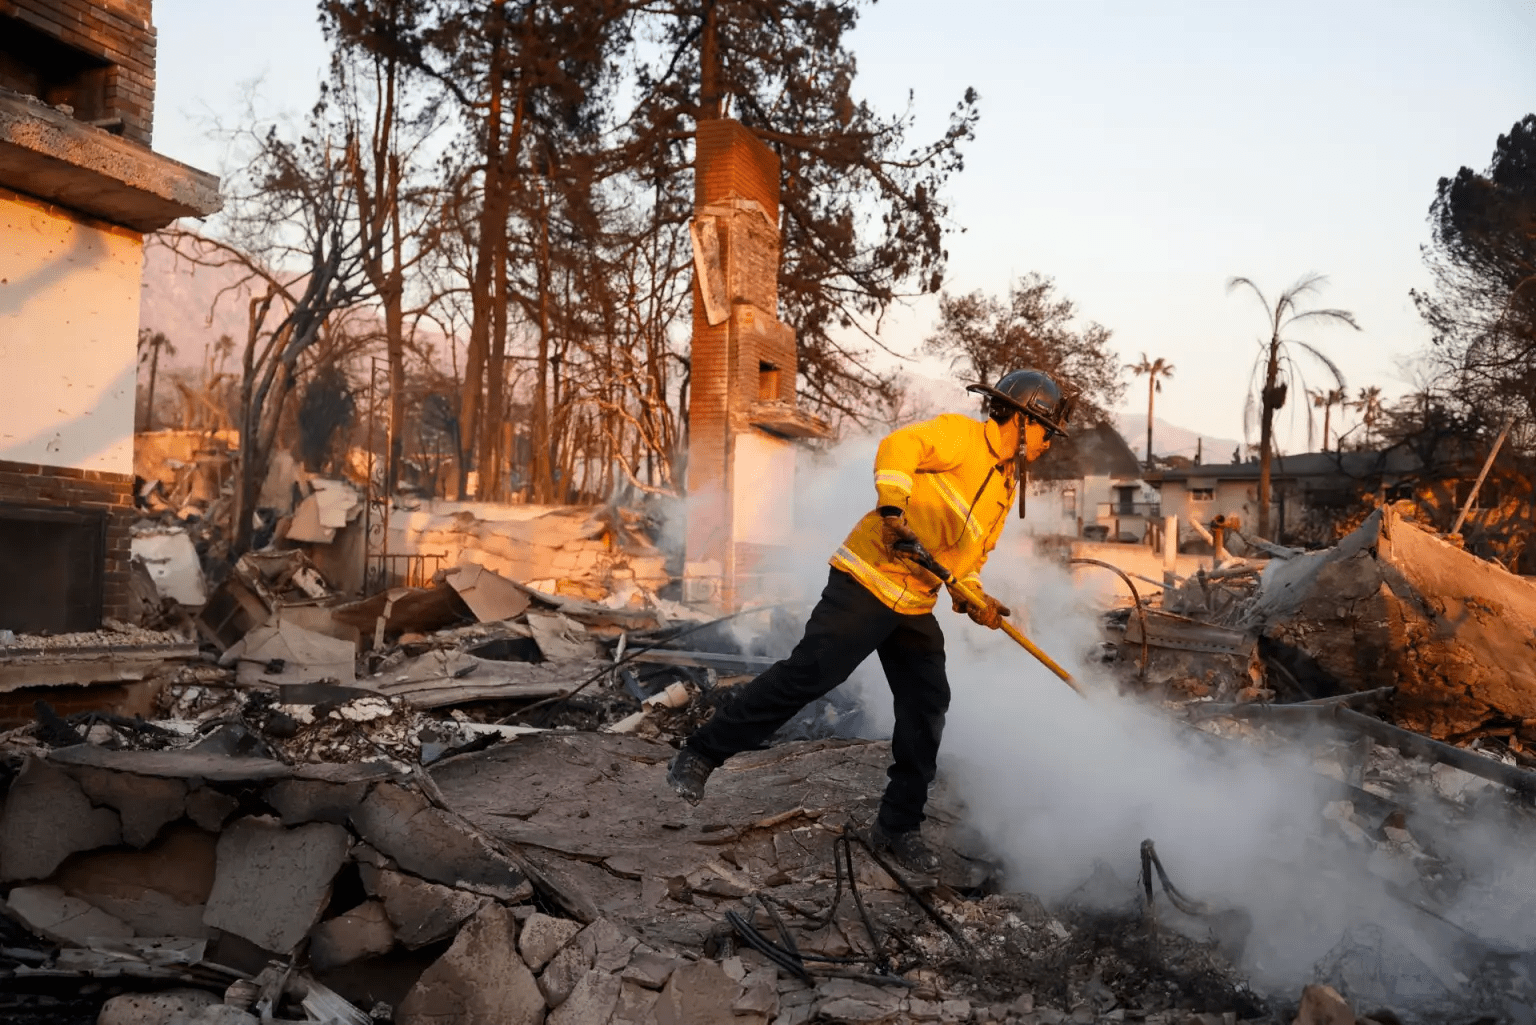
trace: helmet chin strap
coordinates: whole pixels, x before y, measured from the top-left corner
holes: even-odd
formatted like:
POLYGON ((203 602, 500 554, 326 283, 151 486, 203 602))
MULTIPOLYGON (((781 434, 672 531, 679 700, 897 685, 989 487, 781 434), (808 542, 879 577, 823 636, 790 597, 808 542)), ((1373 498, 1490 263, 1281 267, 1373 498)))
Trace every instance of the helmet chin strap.
POLYGON ((1026 503, 1028 476, 1027 443, 1026 431, 1027 420, 1022 414, 1018 414, 1019 443, 1015 453, 1015 468, 1018 497, 1019 495, 1018 514, 1020 520, 1024 520, 1026 516, 1026 503))

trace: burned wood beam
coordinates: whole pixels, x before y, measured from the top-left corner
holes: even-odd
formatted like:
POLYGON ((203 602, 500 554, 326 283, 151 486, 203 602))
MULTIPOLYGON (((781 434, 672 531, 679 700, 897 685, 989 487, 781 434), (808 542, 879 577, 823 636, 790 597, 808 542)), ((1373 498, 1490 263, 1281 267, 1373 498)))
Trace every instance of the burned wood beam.
POLYGON ((658 648, 634 653, 627 659, 632 661, 665 665, 707 668, 712 668, 719 672, 734 674, 759 674, 779 660, 771 657, 740 654, 728 654, 712 652, 663 649, 658 648))

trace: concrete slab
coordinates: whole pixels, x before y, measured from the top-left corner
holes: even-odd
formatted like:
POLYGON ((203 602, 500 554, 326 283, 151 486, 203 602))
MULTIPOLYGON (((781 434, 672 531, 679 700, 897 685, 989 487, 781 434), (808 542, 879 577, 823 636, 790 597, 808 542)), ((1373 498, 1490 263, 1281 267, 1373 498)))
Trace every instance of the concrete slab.
POLYGON ((196 750, 145 751, 137 750, 111 750, 88 743, 54 750, 49 753, 49 760, 62 765, 85 765, 142 775, 189 780, 196 779, 224 783, 258 782, 288 778, 339 782, 384 780, 398 775, 397 770, 385 764, 369 762, 286 765, 271 759, 232 756, 196 750))
POLYGON ((547 1018, 548 1025, 585 1025, 608 1022, 618 1002, 623 982, 619 977, 600 970, 593 969, 587 972, 577 983, 566 1000, 561 1003, 547 1018))
POLYGON ((189 988, 169 990, 156 993, 128 993, 110 998, 103 1006, 97 1020, 97 1025, 165 1025, 176 1018, 194 1018, 205 1009, 221 1003, 220 998, 209 991, 189 988))
POLYGON ((535 972, 541 972, 556 953, 573 939, 583 930, 580 923, 535 912, 523 923, 519 938, 519 951, 525 963, 535 972))
POLYGON ((572 943, 559 950, 538 976, 538 986, 549 1006, 558 1007, 564 1003, 580 980, 592 967, 591 960, 579 945, 572 943))
POLYGON ((283 780, 276 783, 266 791, 265 797, 268 804, 278 812, 284 825, 289 826, 318 821, 345 824, 354 808, 362 801, 367 792, 368 784, 361 781, 339 784, 307 780, 283 780))
POLYGON ((540 1025, 545 1021, 547 1007, 533 976, 516 951, 516 921, 511 909, 492 904, 479 913, 461 930, 449 950, 425 971, 395 1013, 396 1025, 540 1025))
POLYGON ((134 936, 134 930, 126 923, 83 900, 69 896, 60 888, 48 885, 14 887, 5 900, 9 914, 37 934, 55 942, 82 947, 91 945, 91 940, 99 938, 124 939, 134 936))
POLYGON ((377 901, 367 901, 350 911, 321 923, 312 930, 309 951, 311 962, 317 972, 326 972, 366 957, 387 953, 394 945, 394 929, 383 904, 377 901))
POLYGON ((688 964, 674 972, 662 991, 654 1009, 656 1025, 736 1025, 733 1005, 742 991, 740 984, 729 978, 717 963, 710 961, 699 961, 688 964))
POLYGON ((40 759, 30 757, 11 786, 0 821, 0 880, 47 879, 70 854, 119 843, 122 837, 118 813, 108 808, 95 808, 75 780, 58 768, 40 759))
POLYGON ((365 864, 360 866, 365 887, 370 894, 382 900, 398 941, 408 948, 415 949, 452 936, 464 922, 485 908, 492 898, 432 883, 389 869, 365 864))
POLYGON ((216 177, 156 154, 145 147, 81 123, 36 99, 6 90, 0 92, 0 176, 13 189, 137 231, 155 231, 184 216, 203 217, 223 207, 216 177))
POLYGON ((208 787, 197 787, 188 794, 185 803, 185 815, 202 829, 216 833, 222 828, 224 822, 238 807, 238 801, 233 797, 208 787))
POLYGON ((204 918, 205 924, 235 934, 270 952, 285 954, 293 949, 317 922, 330 894, 331 882, 346 857, 349 841, 346 829, 332 824, 312 823, 287 830, 274 818, 254 817, 237 820, 220 836, 217 847, 217 873, 204 918))
POLYGON ((180 780, 134 775, 79 765, 67 770, 94 804, 107 806, 117 810, 120 815, 123 841, 137 848, 142 848, 151 843, 164 825, 182 816, 187 792, 187 785, 180 780))
POLYGON ((492 896, 509 903, 518 903, 530 897, 533 889, 519 868, 454 818, 429 804, 423 796, 393 783, 379 783, 351 816, 353 826, 374 848, 394 859, 404 870, 435 882, 492 896))

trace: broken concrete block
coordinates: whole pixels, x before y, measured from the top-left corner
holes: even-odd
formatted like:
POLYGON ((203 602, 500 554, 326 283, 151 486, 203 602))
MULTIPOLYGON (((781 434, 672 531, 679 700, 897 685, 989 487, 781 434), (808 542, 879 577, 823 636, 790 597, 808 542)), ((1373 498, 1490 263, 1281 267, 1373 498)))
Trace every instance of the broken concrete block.
POLYGON ((1304 988, 1294 1025, 1355 1025, 1356 1018, 1347 1001, 1332 987, 1313 984, 1304 988))
POLYGON ((215 833, 222 829, 224 822, 239 806, 235 798, 207 787, 199 787, 189 793, 185 801, 185 814, 197 825, 203 829, 215 833))
POLYGON ((225 1004, 214 1004, 203 1009, 195 1015, 184 1017, 179 1016, 171 1018, 165 1025, 261 1025, 260 1020, 253 1014, 243 1009, 225 1004))
POLYGON ((11 787, 0 820, 0 881, 48 878, 70 854, 121 843, 119 814, 109 808, 95 808, 72 777, 45 761, 30 757, 11 787))
POLYGON ((587 972, 578 982, 568 997, 548 1016, 548 1025, 588 1025, 592 1023, 603 1023, 609 1020, 618 1002, 622 981, 617 976, 595 969, 587 972))
POLYGON ((876 1003, 847 997, 838 998, 821 1003, 817 1009, 818 1017, 827 1020, 841 1022, 882 1022, 888 1019, 892 1019, 902 1011, 902 997, 894 996, 876 1003))
POLYGON ((672 973, 686 961, 681 958, 652 951, 634 955, 628 965, 622 970, 621 977, 649 989, 658 990, 663 987, 672 973))
POLYGON ((492 896, 509 903, 522 903, 532 894, 532 886, 513 862, 491 849, 484 839, 455 818, 432 806, 423 796, 391 783, 379 783, 350 817, 354 828, 375 848, 394 859, 405 870, 429 880, 492 896))
POLYGON ((287 830, 269 816, 239 819, 220 836, 217 846, 217 875, 204 917, 205 924, 236 935, 279 955, 289 952, 313 928, 329 896, 331 882, 346 857, 349 840, 346 829, 332 824, 312 823, 287 830))
POLYGON ((741 991, 741 986, 729 978, 716 962, 700 960, 683 966, 672 973, 654 1008, 656 1025, 734 1025, 734 1004, 741 991))
POLYGON ((778 1012, 779 998, 777 986, 777 971, 772 968, 762 968, 750 972, 742 981, 743 991, 733 1004, 733 1010, 739 1014, 761 1014, 771 1020, 778 1012))
POLYGON ((1536 589, 1531 582, 1444 540, 1386 506, 1378 509, 1333 548, 1271 561, 1263 573, 1261 589, 1239 624, 1308 655, 1337 691, 1395 686, 1389 708, 1395 724, 1440 739, 1475 729, 1490 721, 1519 721, 1536 716, 1536 663, 1531 659, 1529 624, 1536 620, 1536 589))
POLYGON ((638 945, 638 939, 626 934, 607 918, 600 918, 581 930, 574 942, 580 946, 595 969, 610 973, 621 972, 628 963, 632 952, 638 945))
POLYGON ((367 901, 357 907, 335 918, 323 922, 312 930, 309 951, 311 962, 317 971, 325 971, 346 965, 363 958, 388 952, 394 945, 394 929, 383 904, 377 901, 367 901))
MULTIPOLYGON (((964 1022, 970 1020, 972 1013, 971 1005, 968 1000, 958 999, 942 1001, 940 1005, 940 1021, 945 1022, 964 1022)), ((896 1000, 900 1000, 899 995, 896 1000)))
POLYGON ((549 1007, 559 1007, 569 996, 578 982, 592 966, 591 962, 586 953, 579 945, 573 942, 560 949, 538 977, 538 985, 549 1007))
POLYGON ((474 916, 490 902, 491 898, 424 881, 402 873, 365 864, 360 867, 367 892, 383 901, 387 916, 394 926, 396 939, 404 946, 415 949, 453 935, 463 922, 474 916))
POLYGON ((492 904, 475 916, 460 932, 447 952, 423 973, 394 1014, 396 1025, 539 1025, 545 1021, 546 1005, 534 978, 516 951, 516 923, 510 909, 492 904))
POLYGON ((655 1020, 651 1013, 659 997, 659 993, 644 987, 635 981, 626 979, 622 981, 618 999, 609 1021, 609 1025, 652 1025, 655 1020))
POLYGON ((41 885, 14 887, 5 901, 10 914, 37 934, 55 942, 79 946, 89 946, 91 940, 99 938, 125 939, 134 936, 133 929, 127 924, 83 900, 66 895, 64 891, 54 886, 41 885))
POLYGON ((181 822, 166 828, 155 842, 141 851, 112 850, 92 852, 73 857, 53 876, 53 882, 67 892, 128 923, 139 937, 179 936, 204 939, 209 933, 202 919, 215 874, 215 837, 190 825, 181 822))
POLYGON ((154 993, 130 993, 113 997, 104 1004, 97 1019, 97 1025, 166 1025, 175 1018, 190 1019, 209 1007, 221 1003, 217 996, 204 990, 187 988, 170 990, 154 993))
POLYGON ((365 797, 369 785, 362 781, 339 784, 297 779, 279 781, 267 790, 265 797, 267 802, 280 816, 284 825, 291 826, 315 821, 345 824, 353 810, 365 797))
POLYGON ((93 804, 107 806, 117 810, 121 821, 122 839, 135 848, 143 848, 154 840, 162 826, 182 816, 187 792, 186 784, 179 780, 136 775, 84 766, 67 769, 93 804))
POLYGON ((580 923, 535 912, 524 922, 519 939, 519 950, 524 961, 533 972, 541 972, 558 951, 583 931, 580 923))

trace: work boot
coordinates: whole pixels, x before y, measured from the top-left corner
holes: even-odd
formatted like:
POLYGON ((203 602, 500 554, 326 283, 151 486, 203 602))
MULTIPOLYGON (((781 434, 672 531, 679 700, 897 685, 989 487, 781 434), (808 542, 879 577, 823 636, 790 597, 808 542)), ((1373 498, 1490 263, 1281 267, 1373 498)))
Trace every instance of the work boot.
POLYGON ((922 841, 919 828, 898 832, 887 832, 877 821, 870 831, 870 845, 878 853, 891 857, 899 866, 919 875, 935 875, 940 867, 940 857, 922 841))
POLYGON ((672 788, 689 803, 696 805, 702 800, 708 777, 714 770, 715 766, 711 765, 705 758, 684 746, 670 763, 667 779, 672 788))

